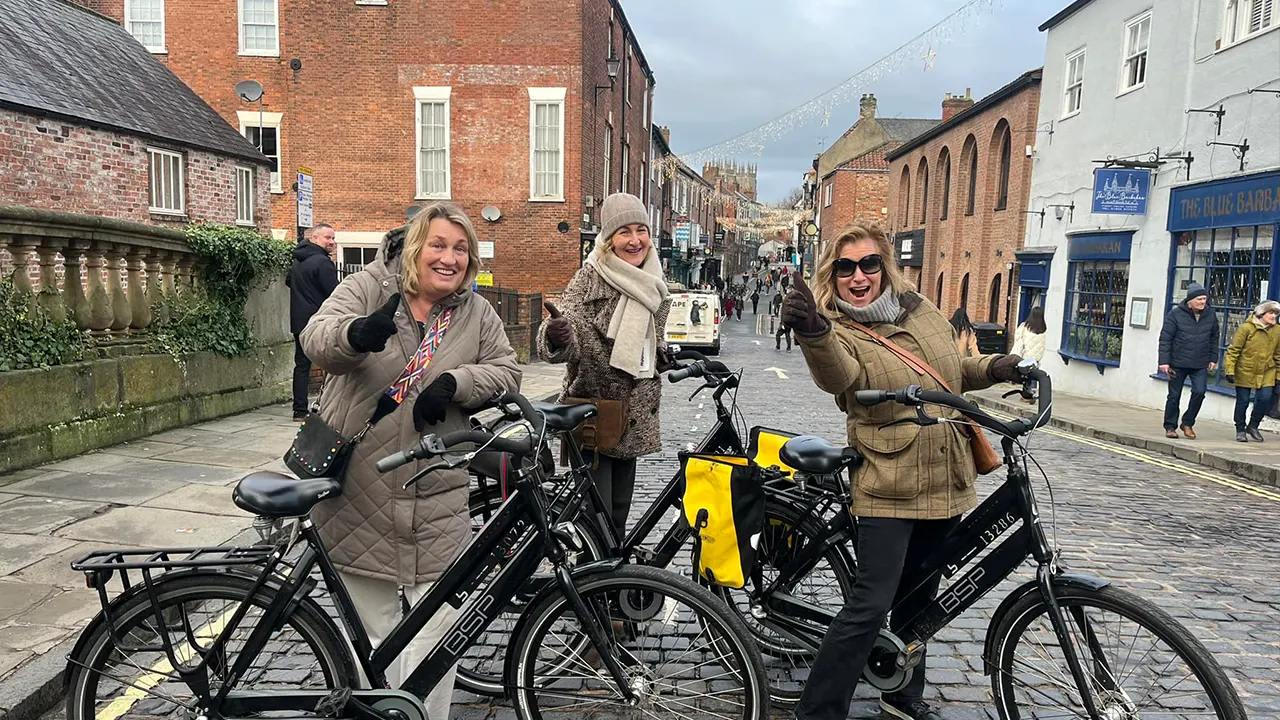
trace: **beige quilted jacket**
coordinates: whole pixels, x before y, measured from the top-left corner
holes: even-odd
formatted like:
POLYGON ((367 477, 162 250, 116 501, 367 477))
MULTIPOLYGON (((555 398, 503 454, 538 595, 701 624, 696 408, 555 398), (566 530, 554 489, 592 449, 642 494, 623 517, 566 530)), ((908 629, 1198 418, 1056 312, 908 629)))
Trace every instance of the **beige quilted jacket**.
MULTIPOLYGON (((397 410, 381 420, 352 454, 342 495, 318 504, 312 515, 336 565, 345 572, 405 584, 435 582, 468 541, 471 532, 467 503, 469 476, 465 470, 437 471, 407 490, 401 486, 426 463, 412 463, 384 475, 373 467, 378 459, 413 445, 419 437, 412 424, 412 407, 420 392, 443 372, 452 373, 458 387, 444 421, 426 430, 440 434, 468 428, 463 408, 477 407, 498 390, 519 390, 522 374, 499 317, 486 300, 467 289, 435 305, 432 318, 445 307, 453 307, 452 321, 425 376, 411 390, 397 410)), ((358 353, 347 342, 347 329, 352 321, 379 308, 400 288, 399 243, 385 241, 377 261, 345 279, 312 318, 300 336, 304 352, 330 375, 320 401, 320 412, 326 421, 348 436, 358 431, 370 417, 378 398, 397 377, 421 342, 422 332, 403 303, 395 318, 398 330, 381 353, 358 353)))

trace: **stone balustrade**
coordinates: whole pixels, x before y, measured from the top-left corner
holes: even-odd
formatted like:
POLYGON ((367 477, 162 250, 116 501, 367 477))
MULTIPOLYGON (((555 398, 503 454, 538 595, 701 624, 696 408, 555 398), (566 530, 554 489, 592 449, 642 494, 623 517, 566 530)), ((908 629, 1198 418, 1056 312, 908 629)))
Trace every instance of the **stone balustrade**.
POLYGON ((0 255, 9 254, 13 283, 19 291, 35 292, 36 300, 54 320, 72 319, 79 328, 101 336, 121 336, 144 331, 158 319, 152 309, 165 313, 164 297, 171 297, 195 286, 196 258, 180 230, 114 219, 0 204, 0 255))

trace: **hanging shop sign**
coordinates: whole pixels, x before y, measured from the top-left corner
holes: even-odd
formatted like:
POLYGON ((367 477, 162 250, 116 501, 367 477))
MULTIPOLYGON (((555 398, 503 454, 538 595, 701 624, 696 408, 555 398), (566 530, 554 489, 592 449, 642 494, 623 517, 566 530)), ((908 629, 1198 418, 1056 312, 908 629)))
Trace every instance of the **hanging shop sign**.
POLYGON ((1100 168, 1094 171, 1094 178, 1092 212, 1100 214, 1113 214, 1146 215, 1150 185, 1150 170, 1141 169, 1100 168))

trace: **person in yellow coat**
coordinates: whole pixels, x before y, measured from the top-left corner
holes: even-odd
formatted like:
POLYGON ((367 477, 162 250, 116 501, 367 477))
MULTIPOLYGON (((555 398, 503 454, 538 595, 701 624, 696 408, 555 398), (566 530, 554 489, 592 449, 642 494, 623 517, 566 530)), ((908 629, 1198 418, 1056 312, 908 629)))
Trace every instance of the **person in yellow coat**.
POLYGON ((1277 325, 1277 317, 1280 313, 1280 302, 1266 301, 1256 307, 1251 317, 1240 326, 1226 352, 1225 368, 1227 381, 1235 386, 1236 398, 1234 417, 1237 442, 1264 441, 1258 429, 1262 418, 1270 407, 1278 364, 1277 351, 1280 344, 1280 329, 1277 325), (1246 415, 1251 399, 1254 403, 1254 409, 1246 426, 1246 415))

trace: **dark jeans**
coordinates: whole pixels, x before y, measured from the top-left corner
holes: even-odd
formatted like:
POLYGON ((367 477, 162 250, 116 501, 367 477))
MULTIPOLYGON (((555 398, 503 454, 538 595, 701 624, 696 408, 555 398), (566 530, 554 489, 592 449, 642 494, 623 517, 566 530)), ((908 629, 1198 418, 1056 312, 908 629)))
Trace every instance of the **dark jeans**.
MULTIPOLYGON (((847 717, 857 684, 890 609, 894 609, 889 625, 895 633, 908 623, 936 596, 941 574, 921 578, 919 571, 922 564, 960 520, 959 516, 944 520, 915 520, 858 517, 857 548, 858 572, 849 601, 836 616, 823 639, 795 713, 797 720, 842 720, 847 717), (907 594, 923 584, 926 591, 907 603, 896 605, 907 594)), ((904 703, 923 699, 926 663, 923 657, 909 683, 891 699, 904 703)))
POLYGON ((1234 419, 1237 433, 1242 432, 1246 429, 1245 418, 1251 399, 1255 404, 1247 427, 1257 429, 1261 421, 1271 407, 1274 387, 1269 385, 1256 389, 1241 387, 1235 387, 1236 397, 1234 419))
POLYGON ((295 335, 295 366, 293 374, 293 414, 304 414, 308 412, 308 390, 310 379, 312 363, 303 351, 300 344, 299 335, 295 335))
POLYGON ((610 509, 611 517, 619 535, 619 541, 624 537, 635 486, 636 458, 617 458, 599 454, 599 463, 596 467, 597 454, 589 451, 583 453, 584 459, 591 471, 593 479, 604 503, 604 507, 610 509))
POLYGON ((792 333, 791 328, 781 325, 780 324, 775 334, 776 349, 781 349, 782 337, 785 335, 787 342, 787 349, 791 351, 792 345, 792 333))
POLYGON ((1169 430, 1177 429, 1180 402, 1184 381, 1189 378, 1191 383, 1191 397, 1186 411, 1181 420, 1183 425, 1193 428, 1206 393, 1208 372, 1207 368, 1196 370, 1171 367, 1168 376, 1168 391, 1164 415, 1164 429, 1169 430))

